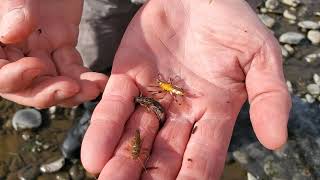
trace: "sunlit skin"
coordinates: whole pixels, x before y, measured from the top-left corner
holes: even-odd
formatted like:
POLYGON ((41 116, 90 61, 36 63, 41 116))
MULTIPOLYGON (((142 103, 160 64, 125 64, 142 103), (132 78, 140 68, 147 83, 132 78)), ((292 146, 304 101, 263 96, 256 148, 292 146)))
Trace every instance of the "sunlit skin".
POLYGON ((75 47, 77 42, 79 25, 82 11, 82 0, 76 0, 60 1, 52 0, 1 0, 0 9, 0 96, 20 104, 31 106, 39 108, 44 108, 59 104, 65 106, 72 106, 96 98, 104 89, 107 79, 105 75, 93 72, 83 66, 82 59, 75 47))
MULTIPOLYGON (((257 137, 264 146, 270 149, 277 149, 285 143, 287 138, 287 122, 291 103, 282 70, 282 62, 280 48, 272 33, 262 24, 246 2, 242 0, 214 0, 209 5, 208 0, 149 0, 147 4, 137 13, 128 27, 116 54, 111 75, 105 88, 102 99, 94 111, 89 128, 84 138, 81 151, 81 161, 88 172, 99 174, 99 179, 158 179, 219 179, 224 166, 225 157, 236 118, 243 103, 249 99, 251 122, 257 137), (191 108, 183 113, 175 113, 176 104, 171 103, 172 99, 166 97, 160 101, 169 114, 163 127, 158 132, 159 124, 157 118, 142 107, 135 107, 133 100, 142 91, 147 93, 147 87, 154 81, 154 77, 160 72, 167 76, 169 68, 179 73, 187 86, 196 89, 202 95, 195 98, 188 98, 191 108), (128 147, 137 128, 143 138, 142 149, 152 150, 146 166, 152 169, 145 173, 140 162, 132 158, 128 147), (194 126, 198 127, 195 133, 191 135, 194 126)), ((46 106, 64 102, 68 96, 73 103, 92 98, 103 89, 107 78, 96 73, 84 76, 88 70, 82 71, 81 58, 74 56, 76 39, 82 1, 78 0, 61 1, 17 0, 4 0, 0 5, 0 22, 0 35, 3 29, 10 29, 10 33, 0 39, 4 43, 30 40, 29 46, 33 53, 32 63, 18 50, 2 47, 0 51, 0 82, 1 96, 27 105, 46 106), (28 5, 22 6, 28 18, 15 24, 12 28, 5 27, 8 22, 16 22, 10 17, 3 17, 9 6, 13 9, 20 7, 19 2, 24 2, 28 5), (62 98, 50 98, 57 88, 63 91, 62 98), (35 68, 41 72, 27 71, 23 82, 20 78, 25 70, 35 68), (33 25, 41 23, 42 35, 39 36, 38 26, 33 25), (84 86, 80 82, 91 84, 84 86), (46 43, 47 36, 51 43, 46 43), (64 62, 70 63, 69 67, 64 62)), ((141 158, 142 163, 147 158, 141 158)))

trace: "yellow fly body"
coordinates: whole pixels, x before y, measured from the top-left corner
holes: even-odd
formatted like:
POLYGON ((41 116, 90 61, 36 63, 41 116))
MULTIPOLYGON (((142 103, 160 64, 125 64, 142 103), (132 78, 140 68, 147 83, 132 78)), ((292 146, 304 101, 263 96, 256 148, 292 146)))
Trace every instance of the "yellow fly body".
POLYGON ((184 96, 184 92, 183 89, 176 86, 171 83, 159 80, 157 80, 158 83, 160 88, 164 91, 169 92, 171 94, 182 96, 184 96))

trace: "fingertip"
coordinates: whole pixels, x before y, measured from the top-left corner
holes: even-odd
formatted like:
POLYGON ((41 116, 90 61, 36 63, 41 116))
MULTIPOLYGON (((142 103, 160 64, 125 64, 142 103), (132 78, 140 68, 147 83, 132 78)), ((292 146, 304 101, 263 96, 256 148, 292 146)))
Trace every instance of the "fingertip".
POLYGON ((35 29, 36 23, 37 3, 34 1, 26 1, 26 4, 20 5, 14 4, 10 4, 8 5, 8 9, 12 9, 11 10, 3 15, 0 22, 0 40, 2 43, 9 44, 16 43, 23 40, 35 29))
POLYGON ((84 80, 88 80, 94 82, 97 86, 98 87, 99 87, 100 92, 103 92, 107 83, 108 79, 108 76, 105 75, 101 73, 91 72, 86 72, 81 74, 80 79, 84 80))
POLYGON ((284 144, 286 143, 288 136, 287 123, 288 125, 289 114, 291 107, 291 100, 289 96, 284 100, 284 96, 280 99, 275 97, 271 98, 264 98, 256 102, 252 103, 250 110, 250 115, 252 123, 253 128, 258 139, 266 148, 273 150, 280 148, 284 144))

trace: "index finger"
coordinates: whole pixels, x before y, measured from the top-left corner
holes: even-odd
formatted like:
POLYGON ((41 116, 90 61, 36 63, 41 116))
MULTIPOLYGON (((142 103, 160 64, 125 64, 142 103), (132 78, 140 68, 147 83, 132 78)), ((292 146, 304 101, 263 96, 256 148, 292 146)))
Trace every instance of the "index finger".
POLYGON ((116 74, 112 74, 105 89, 102 99, 95 109, 92 116, 91 123, 85 135, 81 151, 81 159, 84 166, 89 172, 96 174, 100 172, 108 161, 112 156, 123 132, 124 126, 126 122, 134 110, 133 97, 139 95, 139 91, 134 82, 129 76, 116 74))

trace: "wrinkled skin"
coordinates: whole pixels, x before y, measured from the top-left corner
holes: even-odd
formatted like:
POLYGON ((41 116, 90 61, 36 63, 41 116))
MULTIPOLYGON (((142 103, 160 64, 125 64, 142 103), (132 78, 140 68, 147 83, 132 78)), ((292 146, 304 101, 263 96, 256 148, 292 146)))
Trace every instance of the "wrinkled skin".
MULTIPOLYGON (((258 138, 265 147, 275 150, 285 143, 287 136, 287 121, 291 103, 284 81, 279 46, 271 34, 258 20, 255 14, 243 0, 213 0, 209 5, 209 0, 150 0, 135 16, 128 28, 116 55, 111 76, 105 89, 102 100, 95 109, 90 126, 85 136, 81 153, 83 165, 92 173, 100 174, 99 179, 137 179, 141 176, 145 179, 218 179, 222 172, 227 149, 236 117, 244 101, 248 98, 251 105, 250 113, 254 129, 258 138), (160 101, 167 110, 168 117, 163 127, 158 131, 159 125, 155 115, 140 107, 135 109, 133 99, 141 91, 147 96, 147 86, 153 83, 159 72, 167 78, 177 75, 183 80, 182 84, 190 96, 184 98, 180 107, 169 94, 160 101), (141 154, 140 158, 134 160, 130 155, 130 143, 136 129, 140 130, 143 141, 142 148, 146 153, 141 154), (143 162, 147 160, 146 168, 151 169, 143 173, 143 162), (197 130, 191 135, 192 127, 197 125, 197 130)), ((38 0, 6 0, 0 3, 0 41, 5 44, 0 50, 0 96, 27 105, 38 107, 47 107, 54 104, 71 105, 94 98, 104 87, 107 78, 103 75, 89 72, 81 66, 81 59, 74 48, 77 35, 82 3, 80 0, 59 1, 53 0, 42 1, 38 0), (8 9, 22 9, 25 13, 24 20, 18 20, 5 15, 8 9), (19 2, 25 2, 23 7, 19 2)))
POLYGON ((284 144, 287 138, 287 122, 291 104, 290 98, 283 77, 281 56, 277 42, 272 35, 257 18, 246 2, 239 0, 214 0, 209 4, 208 0, 151 0, 137 13, 127 29, 116 55, 112 72, 101 101, 96 108, 82 146, 82 161, 86 169, 93 173, 100 173, 99 179, 138 179, 140 176, 145 179, 218 179, 223 169, 226 154, 236 117, 247 97, 251 105, 250 114, 255 133, 262 144, 269 149, 275 149, 284 144), (181 107, 174 102, 169 94, 161 100, 168 113, 168 117, 163 127, 158 131, 159 125, 156 117, 145 109, 141 107, 134 109, 133 97, 139 95, 139 90, 148 95, 148 86, 154 82, 159 72, 168 78, 177 75, 181 77, 190 96, 185 98, 181 107), (140 129, 143 140, 143 148, 151 152, 150 157, 142 156, 139 161, 131 159, 129 145, 136 129, 140 129), (151 170, 144 172, 142 162, 147 159, 146 168, 151 170), (197 130, 191 135, 193 126, 197 126, 197 130))
POLYGON ((5 98, 24 105, 33 106, 39 108, 44 108, 58 104, 66 106, 71 106, 96 98, 103 90, 107 80, 106 76, 102 74, 90 72, 89 69, 83 67, 81 57, 75 48, 78 36, 78 28, 82 11, 82 1, 78 0, 59 1, 53 0, 2 0, 0 6, 0 41, 2 44, 0 48, 0 95, 5 98))

